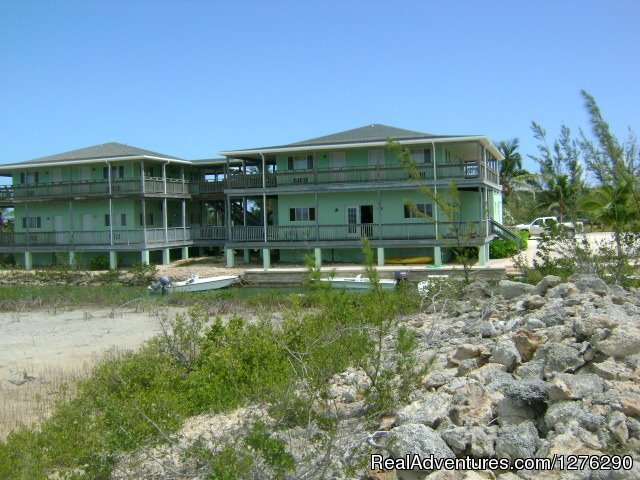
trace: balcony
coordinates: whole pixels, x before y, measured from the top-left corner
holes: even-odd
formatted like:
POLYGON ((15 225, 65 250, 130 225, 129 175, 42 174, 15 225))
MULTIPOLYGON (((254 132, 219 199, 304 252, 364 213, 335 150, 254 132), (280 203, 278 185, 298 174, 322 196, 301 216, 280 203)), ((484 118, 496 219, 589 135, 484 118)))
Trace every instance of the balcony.
MULTIPOLYGON (((328 242, 341 241, 360 241, 362 237, 366 237, 373 241, 404 240, 445 240, 454 241, 458 236, 468 239, 485 239, 487 230, 486 222, 480 221, 471 221, 467 222, 421 222, 379 225, 375 224, 285 226, 266 226, 266 232, 267 242, 288 243, 328 242)), ((227 227, 223 226, 194 228, 193 239, 202 241, 210 240, 214 241, 225 240, 230 243, 254 243, 265 242, 265 228, 261 226, 230 226, 230 236, 227 240, 227 227)))
POLYGON ((141 247, 158 246, 191 241, 191 228, 167 228, 165 237, 165 230, 161 228, 157 229, 135 230, 113 230, 112 234, 108 231, 71 231, 44 232, 35 230, 28 232, 0 232, 0 247, 20 247, 65 246, 88 247, 127 246, 137 246, 141 247))
POLYGON ((10 186, 0 186, 0 206, 3 205, 9 206, 13 204, 14 198, 14 189, 10 186))
MULTIPOLYGON (((305 170, 290 170, 279 172, 268 172, 264 179, 264 187, 269 188, 310 185, 349 184, 360 184, 385 182, 408 183, 413 182, 406 169, 400 166, 383 166, 379 167, 362 167, 331 169, 305 170)), ((469 160, 462 163, 452 164, 437 164, 435 174, 433 164, 423 164, 416 166, 420 177, 427 182, 438 180, 456 180, 460 182, 468 180, 484 180, 486 171, 486 180, 498 183, 498 173, 491 168, 487 168, 480 162, 476 160, 469 160)), ((193 185, 192 193, 203 195, 217 193, 221 193, 226 189, 250 189, 263 187, 263 181, 262 174, 247 174, 238 173, 230 175, 224 180, 202 182, 193 185)))
MULTIPOLYGON (((0 190, 0 201, 5 196, 11 195, 17 201, 40 199, 50 199, 80 197, 109 197, 109 185, 107 181, 100 181, 83 181, 56 183, 22 184, 6 187, 0 190)), ((111 196, 145 195, 156 196, 164 196, 163 178, 147 177, 144 182, 144 193, 140 179, 114 179, 111 183, 111 196)), ((166 196, 190 197, 189 182, 185 180, 167 178, 166 185, 166 196)))

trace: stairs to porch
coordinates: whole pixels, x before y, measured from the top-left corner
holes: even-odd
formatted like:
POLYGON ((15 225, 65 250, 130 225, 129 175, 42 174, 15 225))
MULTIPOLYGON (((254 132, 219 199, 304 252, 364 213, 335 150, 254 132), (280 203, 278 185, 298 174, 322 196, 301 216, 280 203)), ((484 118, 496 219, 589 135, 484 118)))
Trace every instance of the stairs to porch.
POLYGON ((490 233, 493 234, 506 241, 515 241, 516 245, 519 252, 521 249, 521 239, 519 235, 493 219, 489 219, 490 225, 490 233))

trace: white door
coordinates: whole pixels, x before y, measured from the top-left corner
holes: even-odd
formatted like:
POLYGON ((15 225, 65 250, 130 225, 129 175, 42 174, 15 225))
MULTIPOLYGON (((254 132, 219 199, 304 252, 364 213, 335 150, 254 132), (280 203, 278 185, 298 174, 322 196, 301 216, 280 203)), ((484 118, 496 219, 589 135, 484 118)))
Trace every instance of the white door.
POLYGON ((92 215, 90 214, 83 214, 82 217, 82 230, 86 232, 92 230, 92 215))
POLYGON ((346 165, 346 152, 332 152, 330 159, 330 167, 332 171, 331 176, 332 182, 344 182, 347 180, 346 165))
POLYGON ((55 242, 58 244, 64 243, 64 217, 60 215, 55 215, 53 224, 55 233, 56 231, 55 238, 55 242))
POLYGON ((375 149, 373 150, 369 150, 368 155, 368 159, 369 167, 372 169, 370 175, 370 179, 374 180, 377 179, 384 179, 384 173, 383 169, 385 162, 384 149, 375 149))
POLYGON ((347 224, 347 235, 350 237, 360 237, 360 208, 356 206, 346 206, 347 224))

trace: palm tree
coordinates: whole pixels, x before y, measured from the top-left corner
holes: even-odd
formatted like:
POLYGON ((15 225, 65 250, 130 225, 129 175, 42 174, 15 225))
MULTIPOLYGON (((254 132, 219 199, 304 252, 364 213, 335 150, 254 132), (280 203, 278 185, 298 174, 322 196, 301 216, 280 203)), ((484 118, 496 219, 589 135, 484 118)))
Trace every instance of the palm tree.
POLYGON ((514 193, 516 185, 519 184, 519 180, 522 175, 530 174, 522 168, 522 156, 517 150, 519 147, 519 138, 514 138, 509 140, 503 140, 497 143, 497 147, 504 158, 500 165, 500 182, 503 188, 503 195, 505 199, 514 193))
POLYGON ((549 213, 557 213, 560 222, 562 222, 565 216, 574 202, 575 194, 575 187, 570 180, 569 175, 565 174, 557 174, 555 175, 549 175, 545 176, 548 188, 540 193, 540 200, 538 207, 546 208, 549 213))

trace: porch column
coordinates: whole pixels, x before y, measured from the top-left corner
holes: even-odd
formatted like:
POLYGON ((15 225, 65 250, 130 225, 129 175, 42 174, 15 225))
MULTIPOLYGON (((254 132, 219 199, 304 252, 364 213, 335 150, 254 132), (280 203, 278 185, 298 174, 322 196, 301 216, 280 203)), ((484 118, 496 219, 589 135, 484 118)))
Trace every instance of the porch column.
POLYGON ((270 250, 268 249, 262 249, 263 251, 263 266, 264 270, 272 268, 271 267, 270 250))
POLYGON ((186 200, 183 199, 181 203, 181 210, 182 222, 183 236, 183 240, 186 241, 187 240, 186 221, 186 200))
POLYGON ((434 247, 433 261, 435 266, 442 266, 442 256, 441 247, 434 247))
POLYGON ((170 262, 170 249, 166 248, 162 250, 162 261, 163 265, 168 265, 170 262))
POLYGON ((189 247, 182 247, 181 252, 181 257, 184 261, 185 260, 189 258, 189 247))
POLYGON ((321 248, 314 248, 315 264, 316 268, 320 268, 322 265, 322 253, 321 248))
POLYGON ((489 244, 485 244, 478 247, 479 253, 479 258, 478 258, 480 267, 481 266, 485 266, 486 265, 489 258, 489 244))
POLYGON ((168 242, 168 222, 167 203, 167 199, 166 197, 162 199, 163 205, 163 220, 164 238, 165 242, 168 242))
POLYGON ((249 263, 250 261, 250 250, 248 249, 243 249, 243 259, 244 263, 249 263))
POLYGON ((235 252, 233 249, 229 248, 225 248, 226 263, 226 267, 229 268, 234 268, 235 266, 235 252))
POLYGON ((385 253, 384 248, 380 247, 378 247, 377 250, 377 260, 378 266, 384 266, 385 262, 385 253))
POLYGON ((149 251, 147 250, 142 250, 141 253, 141 263, 144 265, 149 265, 149 251))
POLYGON ((68 261, 70 266, 73 267, 75 259, 75 252, 71 251, 69 251, 68 254, 68 261))
POLYGON ((30 252, 25 251, 24 254, 24 265, 26 270, 31 270, 33 267, 33 262, 32 253, 30 252))
POLYGON ((74 243, 74 232, 73 211, 73 201, 69 201, 69 219, 70 239, 70 244, 73 245, 74 243))
POLYGON ((112 270, 117 270, 117 255, 116 251, 110 251, 109 254, 109 268, 112 270))
POLYGON ((146 207, 144 197, 141 201, 141 221, 142 219, 141 225, 143 229, 143 242, 146 246, 147 242, 147 235, 146 214, 146 207))

